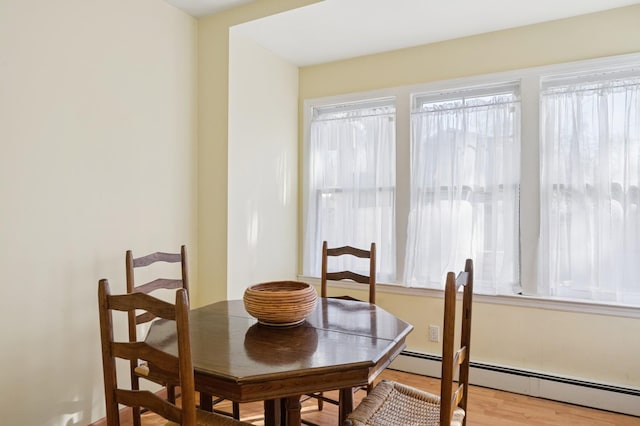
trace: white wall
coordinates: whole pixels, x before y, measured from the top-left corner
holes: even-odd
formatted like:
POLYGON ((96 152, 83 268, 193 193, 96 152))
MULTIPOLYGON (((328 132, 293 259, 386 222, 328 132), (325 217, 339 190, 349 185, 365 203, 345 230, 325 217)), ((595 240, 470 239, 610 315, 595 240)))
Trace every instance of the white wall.
POLYGON ((269 280, 295 279, 297 259, 297 127, 298 69, 252 41, 239 34, 233 27, 230 34, 229 61, 229 124, 228 173, 227 296, 231 299, 239 299, 248 285, 269 280))
POLYGON ((0 381, 4 389, 0 403, 2 425, 85 425, 104 416, 104 405, 97 307, 97 279, 110 278, 114 292, 124 291, 124 253, 127 248, 139 253, 156 250, 177 250, 182 242, 190 247, 192 272, 196 270, 196 21, 160 0, 33 0, 1 0, 0 5, 0 270, 2 285, 0 316, 0 381))

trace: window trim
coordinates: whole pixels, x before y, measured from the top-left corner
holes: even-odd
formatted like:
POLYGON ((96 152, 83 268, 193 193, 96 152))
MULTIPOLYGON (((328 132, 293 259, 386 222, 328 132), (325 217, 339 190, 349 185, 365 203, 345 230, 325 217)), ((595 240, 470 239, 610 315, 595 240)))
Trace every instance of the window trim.
MULTIPOLYGON (((474 294, 474 302, 535 309, 542 309, 563 312, 572 312, 586 314, 611 316, 625 318, 640 318, 640 309, 636 306, 566 298, 519 295, 498 295, 474 294)), ((376 292, 404 296, 412 296, 434 298, 444 298, 444 290, 427 288, 409 287, 380 282, 376 282, 376 292)), ((327 285, 331 288, 362 291, 362 285, 346 281, 327 281, 327 285)), ((320 286, 320 278, 298 274, 297 279, 316 286, 320 286)))

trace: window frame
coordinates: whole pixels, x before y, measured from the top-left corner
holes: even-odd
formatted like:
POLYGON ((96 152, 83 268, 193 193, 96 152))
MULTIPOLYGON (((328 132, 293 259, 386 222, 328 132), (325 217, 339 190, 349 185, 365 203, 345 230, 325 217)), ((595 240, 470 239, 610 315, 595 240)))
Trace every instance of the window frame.
MULTIPOLYGON (((410 96, 411 103, 410 128, 416 116, 430 112, 433 104, 447 104, 444 110, 458 111, 467 110, 472 116, 477 109, 503 104, 511 104, 513 108, 520 108, 520 80, 497 80, 490 84, 486 84, 458 87, 453 90, 441 90, 426 92, 413 92, 410 96), (448 104, 459 104, 450 108, 448 104)), ((476 291, 480 294, 493 294, 497 288, 510 288, 513 295, 521 292, 519 270, 519 252, 520 248, 519 227, 520 214, 519 209, 520 177, 518 173, 515 181, 499 185, 495 192, 490 190, 485 190, 482 194, 485 198, 494 193, 505 193, 505 188, 512 188, 516 203, 505 209, 515 208, 517 215, 517 227, 511 241, 518 246, 514 257, 518 260, 514 270, 513 280, 494 285, 483 279, 481 275, 476 274, 476 291)), ((436 187, 423 188, 421 192, 446 194, 452 189, 473 192, 475 198, 479 196, 478 187, 471 188, 464 185, 451 187, 441 183, 436 187)), ((421 280, 424 284, 418 287, 437 288, 442 288, 442 278, 435 281, 421 280)), ((492 206, 476 199, 475 203, 466 203, 473 208, 484 208, 487 212, 492 206)), ((515 135, 523 132, 515 132, 514 149, 520 152, 520 137, 515 135)), ((499 251, 478 249, 475 253, 492 253, 499 258, 499 251)), ((409 189, 410 193, 416 194, 419 183, 413 182, 409 189)), ((520 129, 521 120, 515 119, 514 129, 520 129)), ((409 158, 410 166, 415 165, 414 159, 409 158)), ((415 286, 405 282, 404 286, 411 287, 415 286)), ((416 144, 411 139, 409 144, 416 144)), ((440 111, 439 107, 434 111, 440 111)), ((519 111, 515 114, 519 117, 519 111)))
POLYGON ((596 310, 620 307, 614 312, 635 312, 636 307, 591 300, 570 299, 537 295, 537 244, 540 227, 540 196, 539 95, 543 82, 571 75, 592 74, 597 71, 629 67, 640 64, 640 53, 621 55, 478 75, 460 77, 444 80, 315 98, 303 99, 302 184, 302 230, 306 225, 308 200, 307 185, 304 171, 309 165, 309 145, 311 112, 313 108, 331 104, 355 102, 382 97, 396 97, 396 270, 397 276, 396 283, 381 283, 381 288, 411 294, 431 291, 409 287, 399 282, 404 275, 404 265, 407 222, 409 213, 410 161, 410 115, 412 107, 412 96, 423 93, 452 90, 477 86, 487 86, 508 81, 520 81, 521 119, 520 236, 520 282, 523 294, 488 296, 482 298, 505 300, 524 300, 547 301, 553 305, 557 302, 561 310, 566 310, 567 304, 578 306, 579 311, 584 311, 584 306, 591 306, 596 310))
MULTIPOLYGON (((301 227, 303 234, 308 225, 307 221, 309 216, 310 197, 318 195, 309 193, 308 171, 310 162, 310 156, 311 124, 314 118, 314 111, 326 108, 330 111, 334 106, 344 104, 348 109, 352 105, 362 104, 366 108, 378 102, 385 103, 391 101, 395 105, 396 149, 397 152, 397 116, 398 103, 393 91, 385 89, 380 91, 365 92, 368 94, 358 93, 306 100, 304 102, 304 113, 303 117, 304 125, 304 141, 302 149, 303 155, 303 164, 301 176, 303 198, 301 227)), ((305 270, 304 259, 304 251, 306 244, 306 240, 304 234, 301 237, 302 250, 300 252, 302 270, 305 270)), ((397 218, 397 209, 395 213, 396 219, 395 233, 396 237, 395 246, 398 246, 397 239, 398 235, 397 218)), ((396 183, 394 188, 388 189, 395 192, 397 198, 397 188, 398 184, 397 180, 398 170, 396 170, 396 183)), ((396 256, 396 276, 398 273, 397 268, 398 262, 396 256)), ((318 255, 320 250, 321 245, 318 243, 318 255)), ((339 110, 340 106, 335 109, 339 110)))

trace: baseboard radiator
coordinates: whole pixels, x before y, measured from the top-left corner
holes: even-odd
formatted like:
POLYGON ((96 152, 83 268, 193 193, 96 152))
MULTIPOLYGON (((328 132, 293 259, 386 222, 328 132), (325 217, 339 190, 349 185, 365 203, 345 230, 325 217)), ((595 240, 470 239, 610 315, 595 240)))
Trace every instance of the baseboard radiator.
MULTIPOLYGON (((640 388, 618 386, 512 368, 476 362, 470 362, 470 382, 475 385, 500 390, 558 401, 636 416, 640 416, 640 388)), ((390 368, 411 373, 435 377, 440 377, 441 357, 434 355, 410 351, 403 351, 391 364, 390 368)))

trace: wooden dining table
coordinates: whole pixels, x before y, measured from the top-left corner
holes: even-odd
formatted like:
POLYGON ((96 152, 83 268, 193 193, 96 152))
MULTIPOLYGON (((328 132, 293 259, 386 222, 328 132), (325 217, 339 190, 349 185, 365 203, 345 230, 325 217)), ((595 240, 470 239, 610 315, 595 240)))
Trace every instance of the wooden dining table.
MULTIPOLYGON (((261 324, 246 312, 242 300, 222 301, 192 310, 190 314, 191 342, 196 388, 203 395, 212 395, 240 403, 247 402, 264 401, 266 426, 282 425, 297 426, 301 424, 300 397, 305 394, 340 389, 340 422, 353 410, 353 387, 365 385, 373 381, 405 347, 405 339, 414 327, 377 306, 364 302, 319 297, 315 310, 302 324, 292 327, 274 327, 261 324)), ((151 325, 145 342, 161 349, 177 353, 175 326, 171 321, 157 321, 151 325)))

